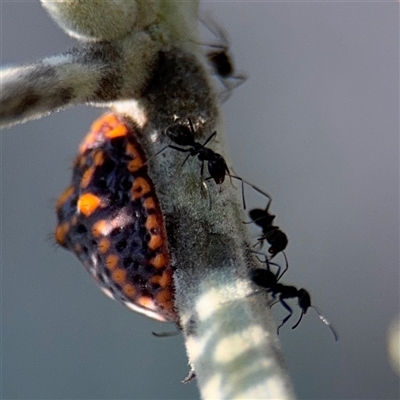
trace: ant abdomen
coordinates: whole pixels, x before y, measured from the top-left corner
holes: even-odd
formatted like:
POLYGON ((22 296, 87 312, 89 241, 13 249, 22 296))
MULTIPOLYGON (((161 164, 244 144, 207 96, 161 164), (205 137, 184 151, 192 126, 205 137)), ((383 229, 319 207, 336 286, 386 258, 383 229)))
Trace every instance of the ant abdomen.
POLYGON ((210 175, 217 185, 218 184, 222 184, 224 181, 228 170, 229 172, 227 165, 223 156, 218 153, 214 153, 214 157, 208 161, 208 168, 210 175))
POLYGON ((261 227, 271 225, 276 215, 266 214, 265 210, 261 209, 254 209, 249 211, 249 216, 253 222, 257 225, 261 227))
POLYGON ((250 271, 250 278, 255 284, 259 286, 267 289, 269 288, 276 283, 277 279, 274 273, 273 273, 269 270, 258 268, 250 271))
POLYGON ((273 231, 271 236, 269 238, 267 235, 266 239, 271 246, 268 250, 268 252, 273 256, 274 256, 285 249, 286 248, 288 244, 288 240, 287 235, 276 227, 277 228, 273 231))

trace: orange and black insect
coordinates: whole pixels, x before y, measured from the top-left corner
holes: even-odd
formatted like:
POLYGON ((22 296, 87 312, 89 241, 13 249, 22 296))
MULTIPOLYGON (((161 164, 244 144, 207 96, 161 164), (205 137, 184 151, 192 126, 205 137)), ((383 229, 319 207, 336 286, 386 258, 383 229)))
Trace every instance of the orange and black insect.
POLYGON ((80 260, 105 293, 134 310, 161 321, 177 322, 178 318, 174 305, 173 269, 171 263, 163 217, 153 183, 148 175, 145 154, 135 137, 135 128, 122 118, 113 114, 106 114, 93 123, 91 130, 81 145, 73 167, 72 183, 59 198, 56 206, 58 223, 55 233, 56 240, 63 247, 73 252, 80 260))

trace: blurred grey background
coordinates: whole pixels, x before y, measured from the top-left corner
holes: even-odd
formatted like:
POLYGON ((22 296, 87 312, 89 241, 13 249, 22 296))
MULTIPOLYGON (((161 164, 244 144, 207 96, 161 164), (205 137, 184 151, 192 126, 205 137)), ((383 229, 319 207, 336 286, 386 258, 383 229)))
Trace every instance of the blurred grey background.
MULTIPOLYGON (((290 323, 283 328, 280 337, 297 396, 302 399, 399 399, 399 381, 387 362, 386 339, 388 325, 399 312, 399 19, 397 2, 205 2, 201 4, 229 33, 237 69, 246 72, 249 78, 223 106, 224 118, 233 165, 237 173, 267 190, 273 197, 271 212, 276 215, 276 222, 289 236, 288 255, 291 267, 284 282, 308 288, 314 302, 333 323, 341 339, 337 344, 312 309, 293 332, 290 323)), ((54 201, 70 181, 70 167, 78 146, 94 118, 104 111, 87 107, 79 107, 1 132, 2 270, 2 399, 198 399, 197 383, 181 384, 189 369, 181 337, 157 339, 150 332, 170 330, 168 326, 134 313, 105 297, 73 255, 55 247, 51 235, 55 225, 54 201)), ((24 63, 57 53, 75 44, 50 19, 37 1, 24 2, 1 2, 1 25, 2 63, 24 63)), ((250 206, 265 206, 265 199, 246 191, 250 206)), ((274 312, 279 322, 285 314, 284 309, 276 305, 274 312)))

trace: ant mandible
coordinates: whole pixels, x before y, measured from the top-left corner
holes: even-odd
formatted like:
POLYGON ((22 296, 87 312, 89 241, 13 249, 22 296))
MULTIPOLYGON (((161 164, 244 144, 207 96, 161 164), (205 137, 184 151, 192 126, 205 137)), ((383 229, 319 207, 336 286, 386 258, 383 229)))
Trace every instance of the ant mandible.
POLYGON ((292 316, 293 312, 291 308, 285 301, 285 299, 296 298, 298 299, 298 304, 302 312, 299 319, 292 329, 295 329, 299 324, 309 308, 314 308, 322 322, 329 327, 334 336, 336 342, 338 340, 338 336, 336 332, 329 322, 315 307, 311 305, 311 297, 308 291, 302 288, 298 290, 296 287, 277 283, 283 274, 280 277, 278 271, 275 275, 270 269, 270 264, 266 258, 267 269, 258 268, 251 271, 250 274, 250 279, 257 285, 267 290, 267 292, 271 293, 274 299, 278 296, 278 300, 271 304, 271 307, 279 302, 289 313, 289 315, 285 317, 277 329, 278 335, 280 329, 289 319, 292 316))
POLYGON ((258 240, 262 248, 264 240, 265 240, 271 245, 268 250, 272 258, 281 251, 284 256, 287 263, 286 255, 283 250, 287 247, 288 241, 287 235, 280 230, 278 226, 273 226, 272 223, 276 216, 269 213, 269 207, 272 200, 270 196, 263 192, 268 198, 268 202, 265 209, 254 209, 249 211, 249 216, 254 223, 262 228, 262 236, 258 240))

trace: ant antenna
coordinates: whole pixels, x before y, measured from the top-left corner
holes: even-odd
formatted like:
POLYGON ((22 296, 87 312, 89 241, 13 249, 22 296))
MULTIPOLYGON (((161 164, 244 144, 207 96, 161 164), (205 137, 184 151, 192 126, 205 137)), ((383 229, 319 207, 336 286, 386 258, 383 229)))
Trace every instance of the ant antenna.
MULTIPOLYGON (((320 313, 316 307, 312 306, 309 306, 314 309, 318 315, 319 319, 329 328, 334 336, 336 342, 337 340, 338 342, 338 335, 336 331, 331 324, 327 318, 320 313)), ((294 329, 294 328, 295 327, 291 328, 294 329)))
MULTIPOLYGON (((285 262, 286 266, 284 270, 281 275, 277 278, 278 280, 282 278, 282 277, 286 272, 289 268, 289 263, 286 255, 284 251, 281 251, 281 252, 283 255, 285 259, 285 262)), ((271 259, 273 258, 272 256, 271 259)))
POLYGON ((282 251, 283 254, 285 259, 285 263, 286 265, 284 270, 281 275, 280 273, 281 269, 280 265, 274 262, 271 262, 272 257, 268 259, 268 257, 265 253, 257 251, 251 249, 247 249, 247 251, 251 253, 256 254, 256 257, 261 263, 265 263, 269 272, 270 268, 270 265, 277 267, 276 278, 276 282, 278 282, 282 277, 287 270, 288 270, 289 266, 288 260, 286 254, 282 251), (264 256, 264 260, 261 260, 257 255, 260 255, 264 256))
POLYGON ((302 310, 300 317, 296 324, 291 328, 294 329, 298 326, 301 321, 304 314, 305 314, 304 310, 302 310))

